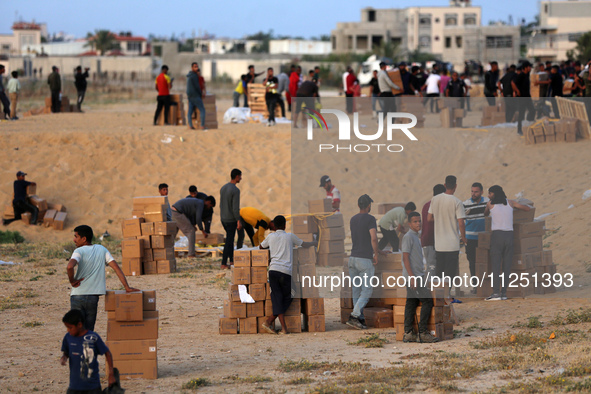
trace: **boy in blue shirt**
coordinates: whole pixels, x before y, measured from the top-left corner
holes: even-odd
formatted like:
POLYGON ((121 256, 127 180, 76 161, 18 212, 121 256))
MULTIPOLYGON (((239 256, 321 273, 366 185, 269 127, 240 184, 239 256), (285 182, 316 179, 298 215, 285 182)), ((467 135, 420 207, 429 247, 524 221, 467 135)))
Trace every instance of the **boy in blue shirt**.
POLYGON ((67 333, 64 338, 62 344, 62 349, 63 355, 60 360, 62 366, 69 360, 70 378, 67 394, 101 394, 101 388, 99 372, 98 355, 105 355, 109 371, 109 386, 116 384, 116 379, 113 368, 113 361, 111 353, 99 335, 92 331, 86 329, 84 325, 84 316, 80 310, 72 309, 64 315, 62 320, 67 329, 67 333))

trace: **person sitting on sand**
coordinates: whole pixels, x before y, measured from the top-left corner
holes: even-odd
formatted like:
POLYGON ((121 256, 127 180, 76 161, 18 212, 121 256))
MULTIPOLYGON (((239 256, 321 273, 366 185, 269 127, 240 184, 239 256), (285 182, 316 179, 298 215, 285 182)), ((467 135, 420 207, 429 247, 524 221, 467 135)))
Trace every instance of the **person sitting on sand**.
POLYGON ((278 317, 282 328, 279 334, 289 334, 285 322, 284 315, 292 302, 291 289, 292 270, 293 260, 293 246, 300 246, 306 248, 316 246, 317 242, 304 242, 294 234, 285 232, 286 220, 284 216, 278 215, 272 220, 277 231, 269 234, 259 247, 261 249, 269 249, 271 260, 269 266, 269 282, 271 290, 271 298, 273 313, 262 325, 263 329, 269 333, 275 334, 276 333, 272 327, 278 317))
MULTIPOLYGON (((22 171, 18 171, 16 175, 17 179, 14 183, 14 188, 13 207, 15 215, 15 220, 20 220, 23 213, 30 212, 31 214, 30 224, 33 225, 37 222, 39 212, 38 208, 27 201, 27 186, 36 186, 36 182, 30 182, 25 180, 26 173, 22 171)), ((9 224, 10 220, 5 220, 2 224, 9 224)))

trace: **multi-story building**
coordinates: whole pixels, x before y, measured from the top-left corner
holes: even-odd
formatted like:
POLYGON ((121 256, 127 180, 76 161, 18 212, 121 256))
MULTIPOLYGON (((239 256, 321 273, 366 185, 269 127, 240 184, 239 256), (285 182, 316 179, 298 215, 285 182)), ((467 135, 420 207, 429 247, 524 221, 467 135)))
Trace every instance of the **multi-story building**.
POLYGON ((32 23, 24 22, 15 22, 12 27, 13 34, 0 34, 0 55, 9 56, 17 56, 22 54, 22 48, 26 48, 29 46, 37 45, 41 43, 41 25, 31 22, 32 23))
POLYGON ((338 23, 336 29, 331 32, 332 50, 336 53, 366 53, 385 42, 391 42, 398 46, 400 56, 407 57, 408 53, 415 51, 432 54, 442 60, 451 62, 458 66, 469 60, 485 62, 496 60, 500 62, 516 61, 519 55, 519 26, 481 26, 481 7, 472 6, 470 0, 451 0, 449 7, 410 7, 402 9, 383 9, 365 8, 361 10, 361 22, 338 23))
POLYGON ((586 32, 591 31, 591 1, 575 0, 570 0, 566 1, 541 1, 540 6, 540 23, 533 31, 528 44, 528 57, 544 61, 566 60, 568 51, 575 49, 577 39, 586 32))

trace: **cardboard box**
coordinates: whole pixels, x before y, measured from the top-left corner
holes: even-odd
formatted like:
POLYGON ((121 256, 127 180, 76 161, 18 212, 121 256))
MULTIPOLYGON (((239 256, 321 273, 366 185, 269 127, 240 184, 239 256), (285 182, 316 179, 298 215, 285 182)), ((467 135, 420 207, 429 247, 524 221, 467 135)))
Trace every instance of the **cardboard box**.
MULTIPOLYGON (((443 306, 439 306, 437 307, 433 307, 428 321, 428 324, 437 324, 442 323, 444 322, 443 313, 443 306)), ((421 308, 423 307, 419 306, 416 310, 416 321, 420 321, 421 308)))
POLYGON ((113 356, 113 360, 117 360, 121 361, 126 360, 157 360, 157 340, 153 339, 148 340, 139 340, 117 341, 106 340, 106 344, 113 356))
MULTIPOLYGON (((267 333, 267 332, 262 326, 262 324, 266 322, 268 318, 268 316, 263 316, 265 317, 257 317, 257 323, 258 333, 267 333)), ((271 328, 275 330, 275 321, 271 324, 271 328)))
POLYGON ((175 273, 176 271, 176 260, 160 260, 156 262, 157 264, 157 273, 160 274, 166 274, 175 273))
MULTIPOLYGON (((143 314, 143 320, 151 318, 159 318, 159 312, 157 311, 145 311, 144 309, 143 314)), ((115 311, 107 311, 107 319, 110 320, 115 320, 115 311)))
POLYGON ((347 322, 353 310, 353 308, 341 308, 341 323, 344 324, 347 322))
POLYGON ((152 235, 150 236, 151 242, 151 247, 154 249, 159 249, 174 248, 174 237, 171 235, 152 235))
POLYGON ((58 212, 67 212, 67 211, 66 207, 62 204, 50 203, 48 203, 48 209, 53 209, 57 211, 58 212))
POLYGON ((251 251, 249 250, 235 250, 234 253, 234 266, 237 267, 250 267, 251 265, 251 251))
POLYGON ((249 267, 233 267, 232 272, 232 283, 235 284, 250 284, 251 282, 251 268, 249 267))
POLYGON ((36 206, 39 210, 40 211, 47 211, 48 209, 48 205, 46 200, 35 195, 30 195, 29 197, 29 201, 32 205, 36 206))
POLYGON ((311 233, 304 233, 306 234, 301 233, 297 233, 294 231, 293 230, 294 235, 295 235, 303 241, 306 242, 314 242, 316 239, 315 234, 311 233))
MULTIPOLYGON (((145 360, 117 360, 113 359, 113 366, 119 370, 120 378, 121 380, 142 379, 157 379, 158 375, 158 368, 157 359, 145 360)), ((108 367, 107 369, 107 377, 108 375, 108 367)))
POLYGON ((489 250, 490 248, 491 236, 492 232, 480 232, 478 235, 478 248, 486 249, 489 250))
POLYGON ((325 316, 326 315, 323 314, 319 315, 310 315, 304 316, 305 326, 308 332, 325 332, 325 316))
POLYGON ((164 205, 168 204, 168 200, 167 196, 146 196, 144 197, 134 197, 133 202, 134 210, 136 210, 136 207, 142 210, 144 210, 147 205, 164 205))
POLYGON ((533 221, 535 222, 524 223, 520 223, 514 224, 514 239, 519 239, 535 237, 543 237, 545 234, 545 221, 533 221))
POLYGON ((293 250, 296 252, 297 250, 297 260, 294 253, 294 264, 304 265, 311 264, 315 264, 317 260, 315 247, 303 248, 301 247, 293 250))
POLYGON ((490 216, 486 216, 488 217, 485 217, 485 231, 492 231, 492 218, 490 216))
POLYGON ((219 333, 223 335, 228 334, 238 334, 238 319, 234 318, 220 317, 219 320, 219 333))
POLYGON ((141 258, 122 258, 122 263, 121 268, 123 272, 126 276, 140 276, 142 273, 142 263, 141 258))
POLYGON ((156 222, 152 225, 154 225, 154 234, 157 235, 170 235, 174 236, 177 232, 177 226, 176 222, 171 221, 167 222, 168 221, 164 221, 160 222, 156 222))
MULTIPOLYGON (((229 295, 228 299, 233 302, 240 302, 239 287, 241 285, 231 284, 229 286, 229 295)), ((246 285, 248 291, 248 287, 251 287, 246 285)))
POLYGON ((122 253, 122 257, 131 258, 142 258, 144 249, 142 241, 137 239, 124 239, 121 243, 122 253))
POLYGON ((233 302, 229 300, 224 300, 224 317, 235 318, 247 318, 247 305, 240 302, 233 302))
POLYGON ((53 223, 52 225, 55 230, 63 230, 65 226, 65 222, 67 217, 67 213, 65 212, 57 212, 54 218, 53 223))
POLYGON ((142 321, 132 322, 126 322, 111 320, 107 320, 107 338, 110 340, 133 340, 156 339, 158 338, 158 318, 150 318, 142 321))
POLYGON ((483 274, 487 274, 491 273, 491 268, 489 263, 487 264, 479 263, 475 263, 475 275, 481 277, 482 277, 483 274))
POLYGON ((328 228, 323 228, 319 236, 320 240, 328 240, 332 241, 339 240, 344 240, 346 236, 344 227, 332 227, 328 228))
POLYGON ((122 222, 122 236, 125 238, 133 237, 137 237, 142 235, 142 231, 141 224, 145 222, 143 218, 135 218, 133 219, 127 219, 122 222))
POLYGON ((136 210, 132 211, 131 216, 133 218, 144 218, 144 212, 143 210, 139 211, 134 211, 136 210))
POLYGON ((393 95, 397 95, 403 93, 403 83, 401 77, 400 72, 401 71, 397 68, 394 69, 389 71, 387 71, 388 75, 390 78, 394 83, 396 85, 402 89, 396 89, 392 88, 391 90, 393 95))
POLYGON ((174 248, 170 247, 171 248, 161 249, 152 249, 153 256, 153 260, 157 261, 168 260, 173 260, 175 259, 175 255, 174 248))
POLYGON ((376 266, 376 271, 380 272, 385 271, 395 271, 402 270, 402 252, 398 252, 394 253, 389 253, 385 255, 378 255, 378 263, 376 266))
POLYGON ((466 113, 464 109, 462 108, 454 108, 453 111, 453 116, 455 119, 460 118, 464 118, 466 115, 466 113))
POLYGON ((157 310, 156 305, 156 290, 144 290, 142 291, 143 297, 143 310, 146 311, 155 311, 157 310))
POLYGON ((395 337, 396 341, 403 341, 404 333, 404 324, 402 323, 400 324, 396 324, 395 327, 395 331, 396 335, 395 337))
POLYGON ((318 232, 318 227, 316 219, 312 216, 296 216, 292 218, 292 233, 314 233, 318 232))
MULTIPOLYGON (((267 267, 260 267, 256 266, 258 267, 251 267, 250 270, 251 274, 250 275, 250 283, 257 284, 262 284, 267 283, 267 267)), ((247 269, 249 268, 244 267, 247 269)))
POLYGON ((542 255, 541 266, 547 267, 545 266, 550 266, 554 265, 553 261, 552 250, 543 250, 542 255))
POLYGON ((541 252, 542 250, 542 237, 533 237, 531 238, 525 238, 517 240, 514 239, 514 254, 519 254, 541 252))
POLYGON ((341 254, 345 252, 344 240, 338 240, 334 241, 326 240, 321 240, 318 245, 318 253, 321 254, 337 253, 341 253, 341 254))
POLYGON ((43 217, 43 223, 44 227, 51 227, 53 224, 54 219, 57 213, 57 211, 53 209, 48 209, 43 217))
POLYGON ((247 317, 260 317, 265 316, 265 312, 264 301, 255 301, 257 302, 253 303, 246 304, 246 311, 247 317))
POLYGON ((535 208, 530 208, 530 210, 529 211, 525 211, 516 209, 513 210, 513 222, 514 224, 521 223, 526 223, 533 222, 535 217, 535 208))
MULTIPOLYGON (((297 267, 297 277, 300 282, 304 281, 303 277, 309 277, 311 281, 312 280, 316 274, 316 266, 312 264, 308 264, 304 265, 300 265, 296 267, 293 268, 294 272, 297 267)), ((305 280, 308 281, 308 279, 305 280)))
POLYGON ((243 318, 239 319, 239 333, 242 334, 256 334, 258 331, 258 322, 257 317, 249 317, 247 318, 243 318))
POLYGON ((393 327, 393 310, 385 308, 378 308, 372 307, 368 308, 366 307, 363 312, 368 327, 381 328, 393 327))
POLYGON ((138 239, 142 241, 142 248, 145 250, 151 249, 152 245, 151 244, 151 236, 149 235, 142 235, 134 238, 138 239))
POLYGON ((321 229, 335 227, 342 227, 344 226, 344 222, 343 215, 339 213, 335 213, 321 220, 320 220, 318 224, 321 229))
POLYGON ((115 301, 115 295, 118 293, 123 293, 126 291, 122 290, 116 290, 118 291, 111 290, 107 290, 105 296, 105 311, 115 311, 116 302, 115 301))
MULTIPOLYGON (((140 224, 141 234, 143 236, 149 236, 154 234, 155 224, 154 222, 144 222, 140 224)), ((138 219, 134 219, 132 220, 136 220, 138 219)))
POLYGON ((317 265, 325 267, 340 266, 342 265, 343 259, 346 255, 343 253, 332 253, 328 254, 324 253, 322 253, 317 255, 317 265))
POLYGON ((222 243, 224 243, 224 237, 222 234, 214 233, 209 233, 206 239, 200 231, 199 230, 196 234, 196 243, 206 245, 218 245, 222 243))
POLYGON ((273 302, 269 299, 268 299, 266 300, 265 301, 265 316, 273 316, 272 303, 273 302))
POLYGON ((309 316, 316 315, 324 315, 325 313, 324 302, 324 298, 318 298, 314 299, 308 299, 302 300, 302 313, 309 316))
POLYGON ((153 261, 142 261, 142 270, 144 275, 154 275, 158 273, 157 266, 157 261, 151 260, 153 261))
POLYGON ((252 284, 248 286, 248 292, 252 298, 256 301, 264 301, 266 298, 266 283, 255 283, 257 284, 252 284))
POLYGON ((342 308, 351 309, 354 307, 353 303, 352 298, 348 297, 349 298, 341 298, 340 301, 341 299, 340 307, 342 308))
POLYGON ((475 262, 478 264, 489 264, 490 258, 489 254, 490 254, 488 249, 477 247, 476 249, 476 253, 475 262))
POLYGON ((320 213, 333 212, 332 203, 332 199, 326 198, 327 199, 315 200, 309 200, 308 203, 308 208, 310 213, 320 213))
POLYGON ((291 303, 289 307, 285 313, 285 316, 300 316, 301 314, 301 299, 299 298, 293 298, 291 303))
POLYGON ((31 197, 36 195, 36 184, 31 184, 26 187, 26 192, 27 196, 31 197))
MULTIPOLYGON (((256 250, 252 250, 251 253, 251 266, 254 267, 268 267, 269 263, 269 250, 258 249, 256 250)), ((257 282, 252 282, 255 283, 257 282)))
POLYGON ((399 324, 404 324, 405 310, 405 305, 395 305, 393 308, 393 321, 394 325, 399 324))
POLYGON ((284 316, 287 331, 291 333, 301 333, 302 331, 302 326, 301 315, 298 314, 297 316, 288 315, 284 316))

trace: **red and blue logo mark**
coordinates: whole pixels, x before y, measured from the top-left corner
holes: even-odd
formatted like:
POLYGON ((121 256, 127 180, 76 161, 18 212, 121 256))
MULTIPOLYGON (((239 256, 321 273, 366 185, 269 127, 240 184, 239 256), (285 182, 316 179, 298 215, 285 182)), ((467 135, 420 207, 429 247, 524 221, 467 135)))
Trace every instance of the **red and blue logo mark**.
POLYGON ((324 118, 318 111, 308 108, 304 108, 303 111, 305 113, 316 121, 322 130, 323 129, 328 130, 328 127, 326 122, 324 118))

